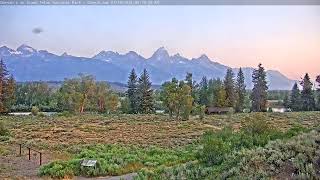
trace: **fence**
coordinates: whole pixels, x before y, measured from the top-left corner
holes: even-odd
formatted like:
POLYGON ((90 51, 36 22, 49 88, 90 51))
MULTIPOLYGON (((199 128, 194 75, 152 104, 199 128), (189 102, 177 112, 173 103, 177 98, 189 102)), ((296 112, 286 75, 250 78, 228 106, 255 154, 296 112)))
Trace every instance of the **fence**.
POLYGON ((28 160, 31 160, 31 151, 33 151, 37 153, 39 153, 39 164, 41 167, 42 163, 42 155, 43 153, 37 150, 33 149, 28 146, 22 146, 24 145, 20 143, 18 144, 19 146, 19 156, 22 156, 22 148, 24 147, 28 149, 28 160))

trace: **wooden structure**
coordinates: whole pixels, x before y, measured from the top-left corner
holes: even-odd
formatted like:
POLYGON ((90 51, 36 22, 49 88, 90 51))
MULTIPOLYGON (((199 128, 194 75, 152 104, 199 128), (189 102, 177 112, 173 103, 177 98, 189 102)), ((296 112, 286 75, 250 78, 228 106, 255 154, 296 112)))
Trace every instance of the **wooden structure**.
POLYGON ((206 114, 222 114, 233 113, 234 111, 235 110, 231 107, 207 107, 206 110, 206 114))
MULTIPOLYGON (((42 163, 42 152, 31 148, 29 146, 25 146, 28 150, 28 160, 31 160, 31 151, 33 151, 37 153, 39 153, 39 164, 41 167, 42 163)), ((22 156, 22 150, 23 144, 19 143, 18 146, 19 144, 19 156, 22 156)))

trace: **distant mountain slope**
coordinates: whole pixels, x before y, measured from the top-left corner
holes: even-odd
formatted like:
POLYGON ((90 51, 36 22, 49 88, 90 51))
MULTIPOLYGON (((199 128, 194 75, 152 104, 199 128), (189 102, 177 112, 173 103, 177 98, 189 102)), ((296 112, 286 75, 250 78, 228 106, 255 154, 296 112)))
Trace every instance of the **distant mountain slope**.
MULTIPOLYGON (((211 78, 223 78, 226 71, 229 67, 213 61, 209 59, 206 55, 202 55, 198 58, 188 59, 178 54, 170 56, 164 47, 159 48, 150 58, 145 58, 133 51, 123 54, 111 51, 103 51, 91 58, 77 57, 64 53, 61 55, 56 55, 45 50, 37 50, 27 45, 22 45, 15 50, 9 48, 5 46, 0 47, 0 56, 5 62, 8 68, 14 75, 18 81, 60 81, 66 78, 75 77, 80 73, 91 74, 95 76, 97 80, 102 80, 112 82, 126 83, 129 72, 134 67, 139 74, 145 68, 148 70, 151 80, 154 84, 160 84, 174 77, 182 80, 187 72, 193 73, 195 80, 199 81, 204 76, 211 78)), ((290 89, 294 81, 289 79, 279 72, 272 70, 268 70, 267 75, 270 89, 290 89)), ((246 80, 247 88, 252 88, 251 75, 254 68, 243 68, 246 80)), ((234 68, 235 75, 239 69, 234 68)))

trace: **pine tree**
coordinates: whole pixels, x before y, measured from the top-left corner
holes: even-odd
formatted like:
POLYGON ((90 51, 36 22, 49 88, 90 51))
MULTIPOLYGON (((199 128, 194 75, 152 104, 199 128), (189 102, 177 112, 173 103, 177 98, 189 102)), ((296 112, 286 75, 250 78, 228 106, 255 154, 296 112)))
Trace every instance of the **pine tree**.
POLYGON ((191 95, 193 99, 193 103, 194 105, 197 99, 197 93, 196 95, 197 86, 196 81, 193 80, 193 78, 192 73, 187 73, 185 80, 187 85, 191 88, 191 95))
POLYGON ((283 103, 282 103, 285 108, 289 108, 290 106, 289 95, 290 94, 286 93, 283 99, 283 103))
POLYGON ((246 87, 245 82, 244 75, 241 68, 240 68, 238 73, 237 75, 236 90, 236 98, 237 96, 236 104, 235 108, 236 112, 242 112, 244 108, 245 99, 246 93, 246 87))
POLYGON ((301 105, 303 106, 300 108, 304 111, 311 111, 315 110, 315 101, 313 92, 312 87, 313 85, 308 74, 307 72, 300 84, 303 88, 301 92, 301 105))
POLYGON ((193 99, 191 95, 191 88, 187 85, 182 83, 181 87, 180 85, 180 90, 179 97, 180 95, 180 100, 179 102, 182 114, 183 121, 184 120, 188 120, 191 112, 192 110, 193 99))
POLYGON ((209 102, 208 97, 208 82, 206 77, 204 76, 201 81, 200 83, 199 96, 199 104, 202 105, 208 106, 209 102))
POLYGON ((6 84, 5 95, 5 108, 6 106, 8 111, 13 104, 14 104, 15 100, 15 96, 16 82, 13 76, 11 74, 8 79, 6 84))
POLYGON ((14 100, 15 82, 13 76, 9 76, 9 74, 3 60, 1 58, 0 63, 0 113, 4 113, 8 111, 14 100))
POLYGON ((267 92, 268 88, 266 78, 266 73, 264 67, 262 67, 262 64, 259 64, 257 69, 254 70, 252 76, 252 81, 254 85, 251 96, 252 106, 252 111, 257 112, 263 112, 267 111, 267 92))
POLYGON ((320 75, 318 75, 316 79, 317 84, 318 82, 317 93, 317 110, 320 110, 320 75))
POLYGON ((216 101, 216 106, 219 107, 225 107, 227 105, 226 98, 226 93, 225 89, 223 85, 222 85, 218 87, 217 90, 217 95, 215 96, 217 100, 216 101))
POLYGON ((153 113, 154 111, 154 104, 153 95, 153 91, 151 88, 151 82, 150 82, 148 73, 146 69, 145 68, 139 79, 137 92, 138 96, 138 108, 140 113, 153 113))
POLYGON ((185 80, 187 85, 192 89, 193 88, 193 84, 192 73, 187 73, 186 76, 185 80))
POLYGON ((128 86, 127 94, 129 101, 129 112, 134 114, 138 113, 138 105, 137 88, 137 76, 134 69, 133 68, 129 76, 128 83, 127 82, 128 86))
POLYGON ((289 108, 291 108, 292 111, 299 111, 301 106, 301 96, 300 91, 296 82, 293 86, 292 90, 291 91, 290 97, 289 108))
POLYGON ((236 101, 235 95, 235 91, 234 78, 234 74, 231 68, 230 67, 227 71, 224 82, 224 86, 226 95, 226 106, 230 107, 234 107, 235 105, 235 99, 236 101))

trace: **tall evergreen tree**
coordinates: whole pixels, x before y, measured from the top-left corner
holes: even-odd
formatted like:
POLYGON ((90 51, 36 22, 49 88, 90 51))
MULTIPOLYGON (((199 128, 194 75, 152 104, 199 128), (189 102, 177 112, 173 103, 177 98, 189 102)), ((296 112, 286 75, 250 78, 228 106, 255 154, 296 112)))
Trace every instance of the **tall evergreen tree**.
POLYGON ((0 63, 0 113, 4 113, 8 111, 10 108, 14 99, 15 83, 13 76, 9 76, 9 74, 3 60, 1 58, 0 63))
POLYGON ((299 111, 301 106, 301 96, 299 88, 298 89, 298 85, 296 82, 293 86, 292 90, 291 91, 290 98, 289 107, 290 107, 292 111, 299 111))
POLYGON ((138 102, 139 112, 142 113, 153 113, 154 111, 154 104, 153 95, 153 91, 151 88, 151 83, 149 79, 149 75, 146 69, 145 68, 139 79, 138 84, 137 95, 138 93, 138 102))
POLYGON ((318 82, 317 93, 317 110, 320 110, 320 75, 318 75, 316 79, 317 84, 318 82))
POLYGON ((203 105, 208 106, 209 102, 208 97, 208 81, 206 77, 204 76, 201 81, 200 83, 199 96, 199 104, 203 105))
POLYGON ((196 94, 197 86, 196 81, 193 80, 193 78, 192 73, 187 73, 185 80, 187 85, 191 88, 191 95, 193 99, 193 104, 196 102, 197 98, 197 92, 196 94))
POLYGON ((286 93, 283 99, 283 103, 282 103, 285 108, 290 108, 289 94, 287 93, 286 93))
POLYGON ((216 101, 216 106, 219 107, 223 107, 227 106, 226 97, 226 93, 223 83, 221 83, 220 86, 217 86, 216 97, 215 95, 216 101))
POLYGON ((0 111, 1 113, 6 112, 5 101, 5 90, 6 84, 8 73, 8 72, 4 63, 2 59, 1 58, 0 65, 0 111))
POLYGON ((185 80, 187 85, 192 89, 193 85, 192 73, 187 73, 186 76, 185 80))
POLYGON ((252 111, 259 112, 263 112, 267 111, 267 93, 268 87, 266 79, 266 73, 264 67, 262 67, 262 64, 259 64, 257 69, 254 70, 252 76, 252 81, 254 86, 252 90, 251 98, 252 104, 252 111))
POLYGON ((131 74, 130 72, 129 78, 127 83, 128 87, 127 94, 129 101, 129 112, 132 113, 138 113, 138 105, 137 88, 137 82, 138 84, 137 76, 135 72, 135 69, 132 69, 131 74))
POLYGON ((227 71, 224 81, 224 85, 226 96, 226 106, 230 107, 234 107, 235 105, 235 99, 236 101, 235 92, 234 75, 234 74, 231 68, 230 67, 227 71))
POLYGON ((244 108, 246 92, 246 88, 244 76, 242 69, 240 68, 237 75, 236 90, 236 98, 237 96, 236 104, 235 108, 236 112, 242 112, 244 108))
POLYGON ((5 95, 5 108, 6 106, 8 111, 10 108, 14 103, 16 99, 15 97, 16 83, 15 79, 14 79, 13 75, 10 75, 8 79, 6 84, 5 95))
POLYGON ((303 79, 300 84, 301 84, 302 88, 301 95, 301 109, 304 111, 311 111, 315 110, 315 101, 313 91, 312 89, 313 85, 308 74, 309 73, 306 73, 303 79))

